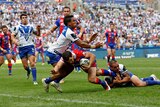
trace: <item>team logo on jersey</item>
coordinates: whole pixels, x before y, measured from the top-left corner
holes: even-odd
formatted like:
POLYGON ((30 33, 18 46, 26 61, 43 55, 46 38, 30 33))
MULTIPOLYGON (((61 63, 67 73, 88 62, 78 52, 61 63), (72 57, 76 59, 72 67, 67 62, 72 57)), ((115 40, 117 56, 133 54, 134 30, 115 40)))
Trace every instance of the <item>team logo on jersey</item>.
POLYGON ((71 36, 75 39, 78 37, 74 34, 71 34, 71 36))

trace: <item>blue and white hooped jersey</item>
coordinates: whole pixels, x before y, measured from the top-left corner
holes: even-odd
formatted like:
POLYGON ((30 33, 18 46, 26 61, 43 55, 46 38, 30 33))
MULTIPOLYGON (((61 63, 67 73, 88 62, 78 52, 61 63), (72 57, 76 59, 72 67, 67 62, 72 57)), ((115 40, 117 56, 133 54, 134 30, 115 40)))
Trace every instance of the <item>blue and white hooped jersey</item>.
POLYGON ((62 54, 64 52, 70 47, 72 43, 79 39, 76 35, 69 27, 65 26, 62 32, 58 38, 56 42, 55 42, 49 47, 47 51, 51 53, 55 53, 55 50, 62 54))
POLYGON ((19 43, 19 47, 29 46, 30 45, 34 45, 34 40, 35 36, 33 35, 34 34, 32 33, 36 31, 33 26, 29 24, 25 25, 19 24, 21 25, 16 26, 13 31, 14 34, 16 34, 16 39, 17 39, 19 43))

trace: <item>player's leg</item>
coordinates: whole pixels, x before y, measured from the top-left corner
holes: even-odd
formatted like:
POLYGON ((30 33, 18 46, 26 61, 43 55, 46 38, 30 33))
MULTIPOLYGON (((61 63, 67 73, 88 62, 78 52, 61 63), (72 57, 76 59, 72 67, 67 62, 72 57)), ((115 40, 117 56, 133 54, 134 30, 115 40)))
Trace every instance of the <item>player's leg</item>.
POLYGON ((29 79, 30 74, 31 70, 28 64, 28 58, 25 57, 21 58, 21 60, 24 68, 27 72, 27 79, 29 79))
POLYGON ((30 74, 31 70, 28 64, 28 54, 27 53, 28 49, 27 51, 25 47, 20 47, 19 50, 19 55, 21 59, 21 61, 25 70, 27 71, 27 79, 29 79, 30 74))
POLYGON ((115 49, 111 49, 112 60, 115 60, 115 49))
POLYGON ((6 56, 8 63, 8 75, 12 75, 12 62, 11 64, 12 55, 10 54, 6 54, 6 56))
POLYGON ((15 65, 16 62, 16 54, 13 50, 12 53, 12 58, 14 62, 15 65))
POLYGON ((110 76, 114 77, 114 76, 113 72, 111 72, 105 69, 101 69, 97 68, 96 75, 99 76, 110 76))
POLYGON ((35 57, 36 56, 32 55, 28 57, 28 61, 29 59, 31 69, 33 80, 34 85, 35 85, 39 84, 37 82, 37 72, 35 64, 35 57))
POLYGON ((37 50, 35 53, 35 64, 37 62, 38 52, 37 50))
POLYGON ((132 83, 136 86, 140 87, 141 86, 147 86, 156 85, 160 85, 160 81, 150 80, 143 81, 136 76, 134 74, 131 78, 132 83))
POLYGON ((148 84, 146 82, 141 80, 142 79, 138 79, 140 78, 135 75, 133 75, 132 74, 131 81, 134 85, 138 87, 145 86, 148 84))
POLYGON ((59 85, 60 80, 67 76, 69 74, 73 71, 74 67, 71 65, 66 64, 60 61, 59 61, 55 67, 51 72, 53 75, 51 77, 44 79, 42 79, 42 82, 45 88, 46 92, 48 92, 49 87, 48 89, 50 82, 52 86, 56 88, 56 90, 60 91, 58 92, 62 92, 62 91, 59 85))
POLYGON ((0 54, 0 67, 4 62, 4 56, 0 54))
POLYGON ((95 84, 99 84, 103 86, 102 87, 106 90, 110 90, 110 88, 108 84, 103 80, 99 79, 96 75, 96 69, 98 68, 94 67, 92 67, 87 71, 88 73, 88 81, 95 84))
POLYGON ((45 62, 44 57, 44 52, 42 51, 41 50, 40 55, 42 59, 42 64, 43 66, 45 62))
POLYGON ((107 51, 108 55, 107 56, 107 62, 111 61, 110 60, 111 54, 111 49, 108 45, 107 51))

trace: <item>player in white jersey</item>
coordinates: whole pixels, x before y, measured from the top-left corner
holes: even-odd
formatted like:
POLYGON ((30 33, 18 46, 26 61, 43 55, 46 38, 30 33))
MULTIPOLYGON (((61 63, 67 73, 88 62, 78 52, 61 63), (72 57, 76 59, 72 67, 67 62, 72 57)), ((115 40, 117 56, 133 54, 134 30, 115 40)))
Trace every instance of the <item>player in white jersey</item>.
POLYGON ((78 38, 76 34, 75 34, 73 30, 74 30, 74 29, 77 25, 76 19, 72 16, 74 15, 68 15, 67 17, 66 15, 64 22, 66 26, 65 27, 59 37, 58 37, 56 42, 55 42, 51 45, 50 46, 47 51, 46 54, 49 59, 48 63, 54 66, 55 66, 55 65, 59 60, 61 56, 61 54, 67 50, 72 44, 73 42, 79 46, 83 48, 97 48, 101 47, 102 44, 100 43, 95 44, 97 45, 92 45, 88 44, 88 41, 87 43, 82 41, 82 40, 78 38), (69 25, 66 25, 67 24, 69 25))
POLYGON ((40 26, 37 26, 37 29, 34 29, 34 27, 32 25, 28 24, 27 14, 22 14, 20 15, 21 23, 22 24, 20 24, 14 28, 14 30, 11 36, 12 38, 13 43, 15 43, 18 47, 19 51, 19 55, 20 57, 24 68, 27 72, 27 78, 29 78, 30 72, 31 71, 32 71, 33 81, 34 85, 35 85, 39 84, 37 82, 36 74, 35 59, 35 55, 34 40, 33 42, 34 38, 34 35, 40 35, 40 26), (29 68, 28 62, 29 60, 30 64, 31 69, 29 68))
POLYGON ((42 79, 43 84, 46 89, 48 88, 50 81, 51 83, 54 79, 56 83, 60 83, 58 82, 62 79, 61 77, 62 73, 67 74, 69 74, 71 70, 64 69, 62 70, 60 69, 62 65, 61 64, 59 60, 60 60, 62 53, 66 51, 71 45, 73 42, 79 46, 83 48, 98 48, 102 46, 102 43, 98 43, 94 45, 90 45, 90 44, 85 42, 78 38, 76 34, 75 34, 73 30, 74 30, 74 29, 77 25, 76 19, 72 16, 74 15, 67 15, 69 16, 65 16, 64 20, 64 24, 66 25, 64 29, 58 38, 57 41, 50 46, 47 51, 46 54, 49 59, 48 63, 53 65, 54 66, 55 66, 54 70, 52 70, 53 72, 52 71, 53 76, 48 78, 42 79), (56 77, 56 81, 55 79, 56 77))

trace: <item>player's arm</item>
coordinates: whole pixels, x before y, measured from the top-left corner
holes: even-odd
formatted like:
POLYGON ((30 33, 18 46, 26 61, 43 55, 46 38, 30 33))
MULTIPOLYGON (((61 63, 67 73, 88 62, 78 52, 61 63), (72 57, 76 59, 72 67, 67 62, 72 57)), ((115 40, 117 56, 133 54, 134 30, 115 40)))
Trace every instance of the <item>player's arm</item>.
POLYGON ((79 46, 83 48, 92 48, 90 49, 100 48, 102 45, 103 44, 98 42, 97 44, 93 45, 91 45, 79 39, 74 42, 79 46))
POLYGON ((39 25, 36 26, 36 31, 33 31, 33 34, 37 35, 35 36, 40 36, 41 34, 41 26, 39 25))
POLYGON ((116 38, 117 48, 120 49, 120 40, 117 35, 116 38))
POLYGON ((123 72, 123 79, 119 79, 117 75, 115 78, 114 83, 120 84, 130 82, 130 77, 128 73, 129 72, 125 72, 124 74, 123 72))
POLYGON ((15 45, 19 45, 19 44, 16 39, 15 36, 17 34, 13 33, 11 35, 11 39, 12 43, 17 44, 15 45))
POLYGON ((58 27, 59 26, 53 26, 51 29, 46 32, 46 35, 49 35, 53 33, 58 27))
POLYGON ((96 58, 94 54, 90 52, 84 52, 84 54, 85 58, 89 58, 89 67, 93 64, 96 58))

